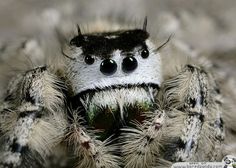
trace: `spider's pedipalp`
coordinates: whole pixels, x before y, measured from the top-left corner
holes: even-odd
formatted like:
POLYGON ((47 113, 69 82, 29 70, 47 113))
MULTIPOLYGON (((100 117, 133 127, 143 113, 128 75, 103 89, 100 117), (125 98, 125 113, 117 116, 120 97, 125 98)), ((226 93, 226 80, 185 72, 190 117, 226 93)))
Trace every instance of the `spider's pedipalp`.
POLYGON ((109 139, 108 139, 104 141, 96 140, 96 139, 95 135, 91 136, 93 133, 88 130, 83 126, 81 124, 81 119, 77 112, 72 114, 71 124, 69 127, 68 132, 66 136, 66 140, 74 153, 75 156, 78 157, 79 161, 76 166, 79 168, 118 168, 120 167, 119 156, 115 155, 116 147, 115 145, 110 144, 109 139))
POLYGON ((159 110, 156 111, 151 113, 151 112, 144 115, 147 115, 147 120, 144 121, 143 124, 139 123, 135 123, 135 128, 124 128, 120 138, 121 143, 120 141, 123 157, 124 157, 125 167, 130 168, 140 168, 149 167, 155 163, 155 158, 159 155, 159 151, 161 146, 159 141, 162 135, 162 127, 165 121, 165 113, 162 111, 157 111, 159 110))

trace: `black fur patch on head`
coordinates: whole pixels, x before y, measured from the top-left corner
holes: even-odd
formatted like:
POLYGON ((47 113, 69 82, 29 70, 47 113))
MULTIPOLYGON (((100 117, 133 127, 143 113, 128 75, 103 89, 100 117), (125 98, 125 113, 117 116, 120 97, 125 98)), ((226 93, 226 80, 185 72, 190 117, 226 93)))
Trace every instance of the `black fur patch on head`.
POLYGON ((79 35, 73 38, 70 42, 70 44, 77 47, 81 47, 84 55, 93 55, 98 56, 102 58, 106 58, 111 56, 110 55, 114 50, 118 50, 118 49, 124 52, 128 52, 133 50, 134 48, 139 46, 146 47, 145 42, 145 40, 149 37, 149 33, 143 30, 139 29, 135 29, 133 30, 127 30, 111 32, 95 33, 89 34, 79 35))

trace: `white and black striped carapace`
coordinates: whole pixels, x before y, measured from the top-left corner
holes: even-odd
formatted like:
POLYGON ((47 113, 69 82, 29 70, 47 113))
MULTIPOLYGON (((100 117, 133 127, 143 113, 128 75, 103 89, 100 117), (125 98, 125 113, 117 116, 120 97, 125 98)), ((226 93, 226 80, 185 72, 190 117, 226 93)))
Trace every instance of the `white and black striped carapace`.
POLYGON ((159 86, 162 80, 161 71, 161 61, 159 53, 157 51, 157 47, 150 41, 149 34, 146 30, 146 24, 144 24, 144 28, 140 29, 120 30, 116 31, 82 34, 78 26, 78 35, 73 38, 70 42, 70 54, 66 54, 68 58, 67 71, 69 80, 72 86, 72 90, 75 95, 85 91, 97 89, 102 89, 108 87, 140 85, 150 85, 155 87, 159 86))

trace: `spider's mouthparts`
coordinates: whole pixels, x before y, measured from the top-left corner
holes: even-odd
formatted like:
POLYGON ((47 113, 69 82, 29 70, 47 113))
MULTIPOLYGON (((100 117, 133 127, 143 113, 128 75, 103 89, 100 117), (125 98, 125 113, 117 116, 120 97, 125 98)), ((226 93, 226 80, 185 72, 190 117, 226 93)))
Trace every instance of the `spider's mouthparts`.
POLYGON ((80 100, 84 106, 85 110, 84 116, 86 120, 88 126, 96 130, 100 139, 105 139, 112 135, 116 135, 120 133, 120 128, 127 126, 134 126, 133 122, 138 122, 142 123, 145 119, 145 112, 150 112, 155 108, 154 101, 159 87, 154 84, 142 84, 138 85, 120 85, 112 86, 108 88, 97 89, 91 90, 84 92, 76 97, 76 101, 80 100))

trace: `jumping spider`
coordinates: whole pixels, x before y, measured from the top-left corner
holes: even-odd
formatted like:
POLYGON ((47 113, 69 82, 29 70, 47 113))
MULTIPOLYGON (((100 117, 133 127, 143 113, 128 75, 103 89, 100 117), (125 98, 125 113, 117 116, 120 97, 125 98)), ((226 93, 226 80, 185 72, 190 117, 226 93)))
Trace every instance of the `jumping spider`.
POLYGON ((173 162, 182 161, 216 161, 221 159, 221 148, 224 138, 224 123, 221 116, 223 111, 219 88, 210 72, 195 64, 186 64, 175 74, 169 74, 168 78, 163 76, 163 67, 172 66, 167 64, 163 65, 160 49, 166 45, 169 39, 159 47, 152 42, 146 29, 146 19, 142 29, 131 29, 83 34, 78 26, 78 35, 72 38, 63 51, 65 67, 59 70, 52 70, 50 65, 38 67, 18 75, 10 82, 0 109, 0 136, 0 168, 33 167, 57 167, 61 166, 83 168, 119 168, 170 167, 173 162))

